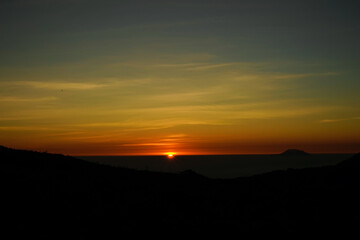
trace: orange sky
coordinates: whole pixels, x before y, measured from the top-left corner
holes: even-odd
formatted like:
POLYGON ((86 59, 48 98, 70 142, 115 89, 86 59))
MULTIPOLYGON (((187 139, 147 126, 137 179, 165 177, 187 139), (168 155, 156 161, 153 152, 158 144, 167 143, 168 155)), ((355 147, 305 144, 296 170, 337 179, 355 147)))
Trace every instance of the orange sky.
POLYGON ((59 1, 14 0, 1 4, 0 15, 4 21, 0 21, 0 135, 0 145, 75 155, 148 155, 175 152, 179 154, 243 154, 278 153, 290 148, 297 148, 310 152, 360 152, 360 69, 360 40, 358 8, 339 1, 335 6, 321 1, 255 1, 196 1, 129 1, 59 1))

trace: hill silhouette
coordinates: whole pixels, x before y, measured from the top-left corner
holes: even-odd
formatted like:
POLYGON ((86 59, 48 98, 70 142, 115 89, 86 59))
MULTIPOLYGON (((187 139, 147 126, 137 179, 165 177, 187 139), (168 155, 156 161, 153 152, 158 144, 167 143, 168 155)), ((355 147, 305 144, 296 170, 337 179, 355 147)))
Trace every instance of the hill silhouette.
POLYGON ((359 224, 360 209, 357 191, 360 181, 359 154, 341 164, 333 166, 295 170, 277 171, 254 176, 231 179, 210 179, 189 171, 177 174, 143 171, 105 166, 62 155, 12 149, 0 147, 2 206, 2 216, 6 223, 1 227, 14 235, 25 236, 76 236, 87 237, 122 236, 126 233, 136 233, 157 234, 167 232, 175 233, 179 232, 186 233, 198 231, 205 235, 216 232, 225 233, 232 233, 239 236, 247 232, 289 232, 293 233, 314 231, 329 232, 355 231, 359 224))
POLYGON ((290 156, 299 156, 310 155, 310 154, 304 151, 296 149, 289 149, 281 153, 281 155, 290 156))
POLYGON ((356 154, 350 158, 346 160, 339 163, 338 166, 342 166, 355 167, 360 167, 360 153, 356 154))

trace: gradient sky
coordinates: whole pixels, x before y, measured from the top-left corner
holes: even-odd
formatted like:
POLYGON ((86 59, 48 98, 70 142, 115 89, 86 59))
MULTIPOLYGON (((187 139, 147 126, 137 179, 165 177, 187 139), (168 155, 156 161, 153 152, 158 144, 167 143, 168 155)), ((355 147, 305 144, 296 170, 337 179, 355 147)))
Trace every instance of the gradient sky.
POLYGON ((360 152, 360 18, 358 1, 305 0, 301 1, 281 0, 221 0, 164 1, 110 0, 1 0, 0 8, 0 145, 75 155, 94 155, 161 154, 167 152, 182 154, 218 154, 277 153, 289 148, 298 148, 311 152, 360 152))

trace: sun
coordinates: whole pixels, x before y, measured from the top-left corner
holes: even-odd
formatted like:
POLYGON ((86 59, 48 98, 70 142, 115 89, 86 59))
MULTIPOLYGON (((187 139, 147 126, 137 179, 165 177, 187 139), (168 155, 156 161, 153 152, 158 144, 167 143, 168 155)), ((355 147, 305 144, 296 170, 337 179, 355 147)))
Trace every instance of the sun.
POLYGON ((168 152, 164 154, 167 155, 168 158, 171 159, 175 157, 176 153, 172 152, 168 152))

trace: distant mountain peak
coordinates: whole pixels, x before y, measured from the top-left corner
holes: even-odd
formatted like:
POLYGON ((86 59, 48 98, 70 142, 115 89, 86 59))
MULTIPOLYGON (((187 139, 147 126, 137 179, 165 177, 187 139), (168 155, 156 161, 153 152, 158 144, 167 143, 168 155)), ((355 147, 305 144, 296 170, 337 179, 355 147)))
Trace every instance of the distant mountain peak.
POLYGON ((281 155, 294 156, 299 156, 310 155, 310 154, 302 150, 294 149, 289 149, 287 150, 282 153, 281 154, 281 155))

